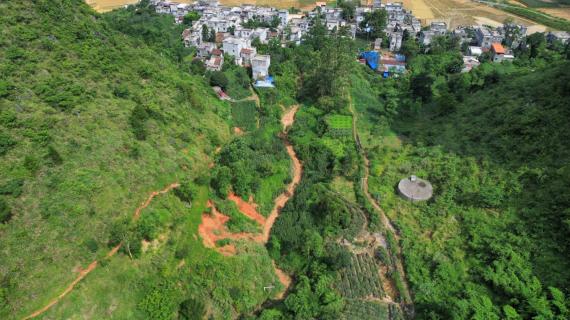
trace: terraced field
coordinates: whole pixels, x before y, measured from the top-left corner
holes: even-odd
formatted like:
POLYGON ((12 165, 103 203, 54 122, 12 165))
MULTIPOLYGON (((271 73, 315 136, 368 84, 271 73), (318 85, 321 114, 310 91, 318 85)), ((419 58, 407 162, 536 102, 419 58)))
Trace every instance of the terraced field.
POLYGON ((379 268, 373 257, 367 254, 360 254, 356 255, 352 255, 350 265, 340 272, 340 280, 337 286, 343 297, 356 299, 361 298, 374 298, 381 299, 384 295, 379 275, 379 268))

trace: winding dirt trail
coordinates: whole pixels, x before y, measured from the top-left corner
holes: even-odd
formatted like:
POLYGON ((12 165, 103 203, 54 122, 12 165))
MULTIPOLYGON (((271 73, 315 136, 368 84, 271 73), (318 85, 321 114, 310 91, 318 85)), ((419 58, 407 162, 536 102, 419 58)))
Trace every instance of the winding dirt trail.
POLYGON ((403 287, 405 292, 399 292, 399 294, 405 296, 405 300, 410 302, 410 308, 413 314, 413 304, 405 271, 402 262, 402 250, 400 244, 400 236, 390 220, 379 205, 376 199, 373 198, 369 192, 368 183, 370 163, 366 152, 361 144, 357 130, 357 114, 354 108, 351 96, 349 94, 349 109, 352 114, 353 122, 352 130, 353 132, 353 136, 359 152, 362 156, 364 163, 364 176, 361 181, 361 188, 367 198, 379 215, 383 226, 393 234, 397 244, 397 248, 390 248, 390 250, 395 249, 398 258, 395 265, 402 278, 403 287))
MULTIPOLYGON (((55 298, 50 301, 47 305, 27 316, 23 320, 34 318, 42 314, 48 310, 56 304, 61 300, 74 289, 77 284, 82 280, 91 272, 96 268, 99 262, 95 260, 90 263, 86 269, 81 270, 79 274, 69 286, 59 295, 55 298)), ((175 188, 179 187, 179 183, 173 183, 168 186, 162 190, 152 192, 147 198, 135 211, 132 217, 133 221, 137 221, 141 215, 141 211, 150 205, 154 197, 168 192, 175 188)), ((114 247, 107 253, 106 258, 109 258, 115 255, 121 247, 123 243, 119 243, 118 245, 114 247)))
MULTIPOLYGON (((287 131, 293 125, 299 106, 295 105, 285 112, 281 119, 283 130, 281 137, 283 140, 288 154, 292 161, 292 180, 287 186, 284 192, 279 195, 274 201, 274 205, 267 219, 259 213, 252 201, 246 202, 238 196, 232 193, 228 194, 228 199, 235 202, 238 207, 239 211, 251 219, 256 221, 263 229, 262 233, 234 233, 230 232, 225 225, 229 219, 229 217, 218 211, 215 207, 212 201, 207 202, 212 211, 210 214, 204 213, 202 216, 202 222, 199 226, 198 230, 205 246, 216 250, 222 254, 228 256, 235 255, 235 247, 231 244, 220 247, 216 247, 216 241, 224 239, 240 240, 243 239, 256 242, 262 244, 266 244, 269 239, 271 229, 275 222, 281 210, 293 195, 301 180, 302 174, 302 165, 287 137, 287 131)), ((280 281, 284 286, 285 290, 279 293, 277 297, 282 298, 289 287, 292 281, 291 277, 281 270, 277 268, 273 261, 273 266, 280 281)))

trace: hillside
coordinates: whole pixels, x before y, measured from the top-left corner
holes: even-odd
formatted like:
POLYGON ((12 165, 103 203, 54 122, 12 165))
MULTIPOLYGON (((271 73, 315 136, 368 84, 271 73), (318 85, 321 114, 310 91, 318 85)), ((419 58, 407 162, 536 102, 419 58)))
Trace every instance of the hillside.
POLYGON ((570 232, 568 210, 570 200, 567 195, 569 176, 570 139, 566 124, 570 118, 569 89, 570 66, 565 57, 543 48, 539 58, 530 59, 523 56, 512 64, 484 64, 467 74, 455 74, 445 71, 449 53, 419 55, 411 61, 411 73, 402 79, 365 84, 363 78, 371 79, 372 75, 356 74, 353 81, 358 83, 360 89, 355 91, 355 104, 361 118, 358 130, 370 160, 369 188, 400 234, 406 272, 410 282, 417 318, 463 319, 468 318, 492 319, 563 318, 568 318, 569 250, 567 239, 570 232), (426 202, 414 203, 401 199, 394 191, 400 179, 416 174, 434 185, 434 198, 426 202))
MULTIPOLYGON (((192 76, 142 43, 112 29, 89 7, 80 0, 9 1, 0 3, 1 46, 0 57, 0 213, 0 319, 20 318, 43 305, 58 294, 93 260, 105 256, 119 221, 128 221, 139 204, 153 192, 176 182, 185 183, 207 172, 213 150, 229 137, 228 106, 220 103, 201 77, 192 76)), ((139 281, 149 274, 156 274, 163 266, 140 261, 138 270, 132 270, 128 257, 121 256, 106 267, 106 279, 86 283, 82 290, 92 290, 89 300, 81 300, 85 292, 71 298, 74 303, 61 308, 66 312, 89 310, 97 318, 119 299, 124 302, 114 314, 120 318, 133 313, 132 303, 119 292, 112 293, 100 304, 94 301, 105 290, 129 291, 129 296, 140 297, 146 289, 139 281), (118 269, 124 286, 113 287, 112 269, 118 269), (124 278, 135 271, 139 279, 124 278), (139 285, 133 286, 130 280, 136 280, 139 285)), ((186 209, 178 197, 169 194, 158 197, 147 211, 159 219, 155 232, 171 238, 167 231, 173 220, 184 221, 186 209)), ((148 279, 146 286, 156 285, 148 279)), ((196 222, 189 227, 197 228, 196 222)))
POLYGON ((511 180, 516 186, 511 197, 495 193, 496 200, 505 207, 509 207, 516 211, 530 237, 534 242, 531 247, 536 251, 532 258, 537 274, 547 285, 563 288, 570 284, 569 260, 560 258, 570 256, 570 248, 566 240, 570 235, 570 213, 567 209, 570 199, 565 191, 570 187, 570 169, 568 165, 570 157, 570 131, 566 130, 570 116, 570 62, 555 62, 548 67, 534 69, 510 75, 495 73, 487 77, 487 83, 483 88, 468 95, 451 110, 444 110, 439 106, 431 106, 412 120, 405 118, 397 126, 398 131, 418 145, 441 146, 443 150, 465 157, 472 157, 498 170, 504 170, 512 173, 511 180), (498 200, 504 197, 504 202, 498 200))

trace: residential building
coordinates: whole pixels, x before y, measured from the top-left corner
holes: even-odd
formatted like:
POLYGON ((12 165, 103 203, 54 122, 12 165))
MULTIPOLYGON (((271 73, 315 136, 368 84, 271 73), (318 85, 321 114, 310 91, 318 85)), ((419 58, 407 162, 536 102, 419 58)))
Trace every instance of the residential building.
POLYGON ((489 49, 493 43, 502 43, 504 39, 504 36, 500 34, 497 30, 492 30, 487 27, 483 26, 478 26, 480 27, 475 28, 475 33, 477 41, 478 46, 484 48, 489 49))
POLYGON ((570 41, 570 34, 569 32, 559 31, 555 31, 553 32, 549 32, 546 37, 548 42, 551 43, 559 41, 563 44, 568 44, 570 41))
POLYGON ((253 77, 255 80, 262 79, 266 78, 269 74, 270 60, 270 56, 268 55, 257 55, 251 59, 252 73, 253 77))

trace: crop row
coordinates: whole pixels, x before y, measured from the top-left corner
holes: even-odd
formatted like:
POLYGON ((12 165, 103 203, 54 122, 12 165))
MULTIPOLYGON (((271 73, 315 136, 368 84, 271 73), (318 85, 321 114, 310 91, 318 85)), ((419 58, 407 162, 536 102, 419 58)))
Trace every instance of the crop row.
POLYGON ((351 320, 355 319, 362 320, 368 320, 389 319, 390 314, 389 309, 387 305, 375 302, 358 300, 347 300, 346 303, 345 308, 342 314, 342 318, 346 320, 351 320))
POLYGON ((337 286, 342 295, 347 298, 354 298, 375 297, 379 298, 383 297, 382 285, 379 278, 378 267, 373 258, 367 254, 361 254, 357 255, 352 255, 349 266, 348 266, 339 272, 340 281, 337 286))

